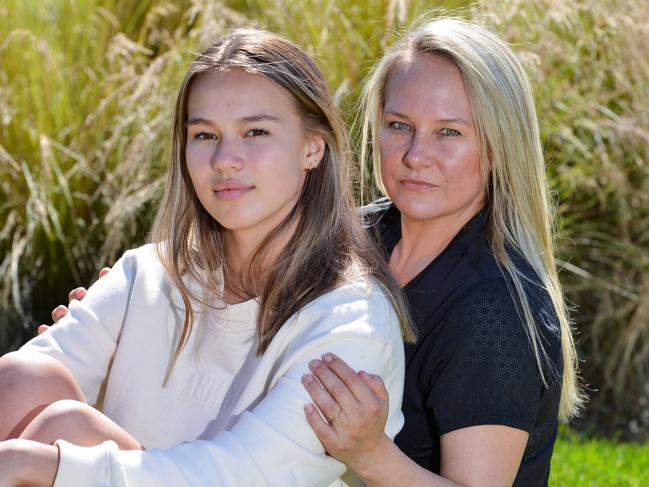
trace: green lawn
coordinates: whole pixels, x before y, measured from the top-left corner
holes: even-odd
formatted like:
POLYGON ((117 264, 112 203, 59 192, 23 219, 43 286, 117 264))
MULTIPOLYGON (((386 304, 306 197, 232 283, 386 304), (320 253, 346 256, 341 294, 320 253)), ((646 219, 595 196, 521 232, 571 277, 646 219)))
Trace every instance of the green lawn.
POLYGON ((554 452, 549 486, 649 486, 649 442, 643 445, 617 442, 601 439, 587 439, 567 429, 561 429, 554 452))

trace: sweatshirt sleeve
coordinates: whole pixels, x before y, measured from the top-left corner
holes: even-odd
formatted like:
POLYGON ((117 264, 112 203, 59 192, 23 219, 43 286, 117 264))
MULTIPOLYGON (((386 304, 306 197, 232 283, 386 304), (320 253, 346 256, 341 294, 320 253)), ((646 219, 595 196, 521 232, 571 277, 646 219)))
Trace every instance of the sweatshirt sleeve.
POLYGON ((114 266, 108 274, 93 284, 82 301, 73 300, 70 304, 68 314, 47 331, 26 343, 19 351, 24 352, 35 352, 48 355, 65 365, 77 380, 88 403, 93 405, 97 400, 101 384, 107 374, 110 361, 114 353, 128 304, 134 273, 134 266, 128 264, 133 260, 128 251, 114 266))
POLYGON ((59 440, 60 461, 55 486, 175 486, 329 486, 345 474, 346 466, 326 454, 322 445, 306 421, 303 406, 311 401, 301 382, 302 375, 308 371, 308 362, 327 352, 334 352, 356 369, 362 369, 382 376, 390 395, 390 405, 386 433, 393 438, 404 423, 400 408, 404 370, 403 346, 396 316, 384 298, 332 305, 328 300, 301 312, 295 323, 288 323, 283 326, 296 326, 305 331, 289 336, 276 336, 266 353, 277 353, 276 371, 268 380, 270 385, 267 393, 255 406, 243 412, 231 429, 218 433, 210 439, 190 441, 165 450, 119 451, 111 441, 89 448, 82 448, 59 440))

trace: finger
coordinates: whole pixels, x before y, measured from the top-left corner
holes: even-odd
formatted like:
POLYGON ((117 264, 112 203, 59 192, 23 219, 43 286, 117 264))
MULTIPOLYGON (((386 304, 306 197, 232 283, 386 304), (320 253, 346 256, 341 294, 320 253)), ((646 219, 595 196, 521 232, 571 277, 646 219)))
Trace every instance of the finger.
POLYGON ((368 373, 364 371, 360 371, 359 376, 363 381, 375 395, 379 398, 384 401, 389 401, 389 396, 387 390, 381 377, 377 375, 368 373))
POLYGON ((99 278, 101 278, 105 276, 111 269, 110 267, 103 267, 99 272, 99 278))
POLYGON ((329 368, 347 387, 351 392, 357 401, 362 403, 375 399, 375 394, 372 390, 347 363, 332 353, 327 353, 323 355, 323 361, 329 368))
POLYGON ((329 446, 330 446, 336 434, 335 429, 328 422, 324 420, 316 407, 312 404, 308 404, 304 406, 304 410, 307 421, 327 451, 329 446))
POLYGON ((358 401, 344 382, 329 368, 327 364, 320 360, 312 360, 309 364, 310 369, 318 379, 322 385, 327 391, 346 412, 352 413, 358 406, 358 401))
POLYGON ((41 334, 48 330, 50 328, 49 326, 45 324, 40 324, 37 329, 37 333, 40 335, 41 334))
POLYGON ((303 385, 309 394, 312 400, 328 421, 332 419, 339 419, 344 413, 342 408, 316 378, 313 374, 305 374, 302 378, 303 385))
POLYGON ((77 300, 81 300, 86 296, 87 292, 86 288, 81 287, 74 290, 72 297, 77 300))
POLYGON ((70 292, 68 296, 70 302, 71 301, 75 299, 80 300, 84 297, 86 293, 86 289, 82 287, 78 287, 70 291, 70 292))
POLYGON ((52 311, 51 315, 53 322, 56 322, 66 315, 68 311, 67 307, 63 305, 59 305, 52 311))

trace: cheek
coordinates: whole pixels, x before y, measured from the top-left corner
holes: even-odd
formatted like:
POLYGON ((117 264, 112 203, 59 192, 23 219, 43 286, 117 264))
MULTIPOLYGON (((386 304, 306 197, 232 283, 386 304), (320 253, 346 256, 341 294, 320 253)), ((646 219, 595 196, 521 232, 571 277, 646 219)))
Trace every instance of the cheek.
POLYGON ((207 144, 197 145, 190 144, 186 147, 185 154, 186 163, 190 172, 200 170, 200 168, 204 166, 208 167, 210 159, 211 152, 207 144))
POLYGON ((442 147, 440 150, 440 160, 445 162, 442 167, 447 179, 463 186, 473 186, 481 181, 480 161, 477 151, 470 147, 450 147, 442 147))
POLYGON ((456 171, 453 174, 455 180, 452 186, 456 189, 455 193, 460 197, 465 198, 472 198, 485 192, 485 185, 481 174, 479 161, 476 160, 464 165, 456 171))
POLYGON ((483 186, 480 160, 477 151, 471 151, 467 156, 467 163, 465 166, 463 173, 464 173, 464 177, 469 184, 474 187, 479 186, 483 186))
POLYGON ((275 148, 271 151, 266 151, 264 159, 257 159, 255 165, 256 179, 265 184, 259 185, 265 187, 271 192, 278 195, 283 195, 292 194, 301 189, 306 176, 301 158, 298 153, 289 152, 275 148))
POLYGON ((185 165, 191 179, 194 183, 196 176, 197 169, 196 159, 192 155, 188 149, 185 154, 185 165))
POLYGON ((379 145, 380 155, 380 169, 381 177, 385 180, 393 176, 394 172, 401 164, 402 158, 402 151, 399 144, 398 144, 392 139, 385 138, 387 139, 382 139, 379 145))

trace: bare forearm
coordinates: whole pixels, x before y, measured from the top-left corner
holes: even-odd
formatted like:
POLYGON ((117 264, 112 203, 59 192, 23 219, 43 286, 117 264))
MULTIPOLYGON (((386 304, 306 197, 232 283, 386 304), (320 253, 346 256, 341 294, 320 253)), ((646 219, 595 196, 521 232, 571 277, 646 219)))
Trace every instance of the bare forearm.
POLYGON ((367 458, 365 464, 354 469, 356 473, 368 487, 461 487, 460 485, 424 469, 406 455, 393 443, 393 442, 387 440, 376 453, 367 458))

